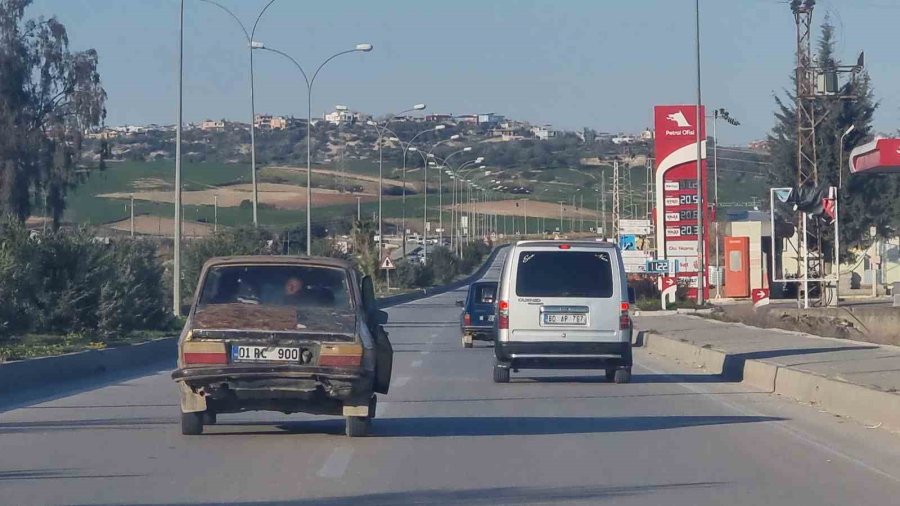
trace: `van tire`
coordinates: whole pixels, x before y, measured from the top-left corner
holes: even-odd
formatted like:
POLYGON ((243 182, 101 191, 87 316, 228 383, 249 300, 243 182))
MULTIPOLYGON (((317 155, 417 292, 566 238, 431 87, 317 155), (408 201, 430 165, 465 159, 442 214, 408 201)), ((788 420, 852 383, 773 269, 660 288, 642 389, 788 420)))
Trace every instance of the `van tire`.
POLYGON ((622 368, 616 370, 614 374, 614 382, 617 384, 625 384, 631 381, 631 368, 622 368))
POLYGON ((183 435, 200 435, 203 431, 203 424, 204 412, 191 412, 187 413, 181 412, 181 431, 183 435))
POLYGON ((213 411, 208 410, 203 413, 202 421, 203 425, 215 425, 217 422, 217 414, 213 411))
POLYGON ((364 437, 368 435, 371 424, 371 419, 367 417, 347 416, 345 424, 345 432, 348 437, 364 437))
POLYGON ((510 379, 510 369, 507 367, 502 367, 499 365, 495 365, 493 369, 493 381, 496 383, 509 383, 510 379))

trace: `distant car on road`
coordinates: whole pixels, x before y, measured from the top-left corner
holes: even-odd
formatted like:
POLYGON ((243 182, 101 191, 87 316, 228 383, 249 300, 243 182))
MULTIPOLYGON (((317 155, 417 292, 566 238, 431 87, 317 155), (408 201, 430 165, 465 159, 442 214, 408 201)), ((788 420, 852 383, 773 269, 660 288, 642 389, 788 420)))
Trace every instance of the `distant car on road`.
POLYGON ((204 265, 194 302, 178 344, 178 369, 171 374, 180 389, 182 434, 199 435, 205 426, 216 423, 217 414, 261 410, 289 413, 302 412, 345 416, 347 436, 366 436, 375 413, 376 393, 386 394, 390 383, 392 364, 392 346, 382 326, 387 320, 387 314, 376 307, 372 279, 359 275, 347 261, 325 258, 278 256, 246 256, 211 259, 204 265))
POLYGON ((460 325, 462 336, 462 343, 465 348, 472 348, 474 340, 493 341, 496 334, 495 323, 495 307, 497 288, 497 282, 475 282, 470 285, 465 301, 457 301, 457 305, 463 308, 460 318, 460 325))
POLYGON ((494 382, 503 383, 510 381, 510 372, 528 368, 549 369, 562 368, 577 369, 604 368, 606 379, 625 384, 631 379, 632 357, 631 341, 633 326, 629 313, 630 304, 633 300, 633 291, 628 288, 620 250, 616 245, 604 242, 584 241, 542 241, 520 241, 511 248, 503 267, 498 293, 497 322, 498 333, 495 346, 494 382))

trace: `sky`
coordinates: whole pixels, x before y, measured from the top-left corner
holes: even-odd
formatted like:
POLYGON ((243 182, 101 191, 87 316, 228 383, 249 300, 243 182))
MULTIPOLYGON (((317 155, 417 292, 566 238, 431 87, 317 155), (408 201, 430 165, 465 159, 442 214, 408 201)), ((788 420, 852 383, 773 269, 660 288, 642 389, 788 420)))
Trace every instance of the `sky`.
MULTIPOLYGON (((373 52, 342 55, 325 66, 313 85, 312 112, 317 117, 339 104, 377 115, 397 113, 419 103, 427 103, 427 112, 460 114, 492 112, 569 131, 589 127, 599 131, 637 133, 651 126, 653 105, 696 103, 694 0, 455 0, 447 3, 428 0, 276 0, 259 22, 255 39, 295 57, 309 74, 328 56, 361 43, 374 44, 373 52)), ((34 0, 26 16, 55 15, 68 29, 71 49, 95 48, 99 52, 101 76, 109 97, 107 125, 176 123, 179 0, 34 0)), ((704 105, 727 109, 742 126, 719 125, 721 143, 739 145, 764 137, 773 124, 774 96, 789 86, 794 64, 795 28, 787 0, 701 0, 702 91, 704 105)), ((184 120, 224 119, 249 122, 249 60, 246 39, 236 21, 214 6, 198 0, 185 0, 184 67, 184 120)), ((838 56, 851 63, 862 49, 881 106, 875 116, 875 130, 895 133, 900 125, 900 68, 896 54, 900 0, 818 0, 814 14, 818 26, 828 15, 838 29, 838 56)), ((255 52, 256 112, 306 117, 306 86, 298 70, 286 59, 272 52, 255 52)), ((249 29, 268 0, 217 0, 234 12, 249 29)))

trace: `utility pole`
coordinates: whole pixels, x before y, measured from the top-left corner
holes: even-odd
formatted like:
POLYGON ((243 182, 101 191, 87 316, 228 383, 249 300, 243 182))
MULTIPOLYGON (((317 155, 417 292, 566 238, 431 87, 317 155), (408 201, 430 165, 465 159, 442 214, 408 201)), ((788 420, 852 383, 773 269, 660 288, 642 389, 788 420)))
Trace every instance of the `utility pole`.
POLYGON ((523 199, 523 216, 524 220, 523 225, 524 232, 523 236, 527 236, 528 232, 528 226, 527 203, 527 199, 523 199))
POLYGON ((704 208, 702 172, 702 140, 701 136, 703 116, 701 109, 702 105, 701 82, 701 56, 700 33, 700 19, 699 0, 695 0, 695 23, 696 35, 695 39, 696 57, 696 83, 697 87, 696 120, 695 127, 696 141, 697 219, 698 261, 697 300, 699 305, 704 305, 706 282, 704 230, 704 208))
POLYGON ((217 232, 218 217, 218 197, 216 194, 214 197, 214 233, 217 232))
POLYGON ((616 243, 618 244, 619 240, 619 223, 621 211, 620 179, 619 164, 618 159, 615 159, 613 166, 613 186, 612 209, 612 229, 614 233, 616 243))
POLYGON ((608 238, 609 229, 607 226, 607 215, 606 186, 605 171, 601 180, 601 194, 602 208, 601 215, 603 223, 603 231, 602 235, 604 239, 608 238))
POLYGON ((181 0, 179 14, 180 19, 179 26, 178 89, 176 135, 175 186, 175 207, 173 249, 173 312, 175 316, 180 316, 181 312, 181 246, 182 224, 181 161, 181 138, 183 117, 182 112, 183 88, 183 52, 184 30, 184 0, 181 0))
POLYGON ((131 194, 130 201, 130 236, 133 238, 135 234, 135 227, 134 198, 134 194, 131 194))

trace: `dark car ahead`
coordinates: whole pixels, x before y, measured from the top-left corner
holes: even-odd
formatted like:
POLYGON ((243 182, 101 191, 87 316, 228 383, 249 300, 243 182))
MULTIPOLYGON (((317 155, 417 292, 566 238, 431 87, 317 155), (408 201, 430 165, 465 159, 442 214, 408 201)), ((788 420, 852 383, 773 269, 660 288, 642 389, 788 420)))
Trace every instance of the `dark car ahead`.
POLYGON ((382 327, 388 315, 376 308, 372 279, 359 275, 347 261, 325 258, 277 256, 211 258, 204 266, 192 308, 179 341, 178 368, 171 376, 178 382, 181 396, 182 432, 187 435, 201 434, 204 425, 215 424, 217 414, 259 410, 346 416, 347 436, 365 436, 375 412, 375 393, 387 393, 391 375, 392 349, 387 334, 382 327))
POLYGON ((470 285, 466 300, 457 302, 463 309, 460 319, 463 346, 471 349, 474 340, 493 341, 496 334, 494 322, 495 318, 495 306, 497 287, 497 282, 476 282, 470 285))

